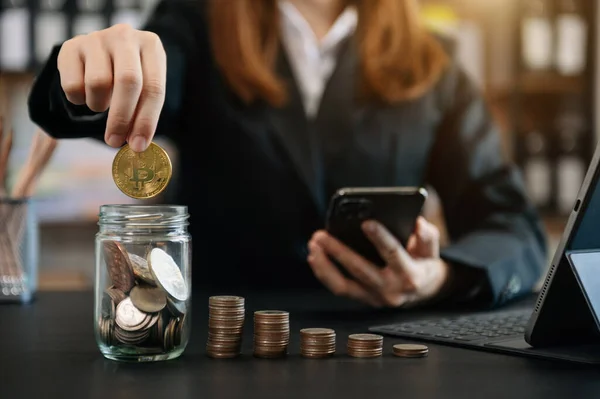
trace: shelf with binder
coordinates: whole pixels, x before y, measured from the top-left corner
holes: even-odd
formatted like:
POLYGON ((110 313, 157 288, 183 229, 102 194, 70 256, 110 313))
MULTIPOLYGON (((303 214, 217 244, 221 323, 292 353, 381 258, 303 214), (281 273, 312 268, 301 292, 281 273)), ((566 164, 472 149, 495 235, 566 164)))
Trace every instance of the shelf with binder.
POLYGON ((43 65, 54 46, 63 42, 74 36, 100 30, 119 23, 126 23, 136 28, 141 27, 144 3, 138 0, 0 0, 0 71, 17 73, 30 72, 35 72, 43 65))
POLYGON ((533 72, 527 71, 520 74, 518 82, 518 88, 522 93, 535 95, 536 94, 548 95, 549 94, 566 94, 581 93, 585 91, 586 77, 581 75, 575 76, 567 76, 561 75, 555 72, 533 72))
POLYGON ((594 120, 596 76, 594 72, 596 64, 596 4, 579 0, 528 0, 523 2, 515 14, 514 22, 518 33, 515 44, 514 81, 511 114, 515 157, 523 172, 526 186, 532 200, 546 216, 568 215, 572 209, 596 143, 594 120))

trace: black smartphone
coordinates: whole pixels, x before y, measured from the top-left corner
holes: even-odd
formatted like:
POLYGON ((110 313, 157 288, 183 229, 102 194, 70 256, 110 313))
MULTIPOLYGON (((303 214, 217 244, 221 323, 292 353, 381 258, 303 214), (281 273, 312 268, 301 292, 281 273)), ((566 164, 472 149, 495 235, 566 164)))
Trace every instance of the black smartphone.
POLYGON ((428 194, 426 189, 418 187, 390 187, 388 188, 344 188, 339 190, 332 196, 327 213, 326 230, 333 236, 361 255, 375 264, 382 267, 385 263, 370 240, 365 235, 361 226, 365 220, 376 220, 387 228, 399 241, 405 247, 409 238, 414 231, 417 218, 421 214, 428 194))

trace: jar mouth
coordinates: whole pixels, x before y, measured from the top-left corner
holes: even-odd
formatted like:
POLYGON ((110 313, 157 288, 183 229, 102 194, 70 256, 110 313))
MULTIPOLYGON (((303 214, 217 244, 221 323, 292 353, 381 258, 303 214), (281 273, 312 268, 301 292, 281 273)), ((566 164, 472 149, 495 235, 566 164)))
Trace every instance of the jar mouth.
POLYGON ((114 224, 128 226, 165 226, 185 223, 189 217, 187 206, 175 205, 143 205, 120 204, 116 205, 104 205, 100 207, 99 220, 99 225, 107 225, 114 224))

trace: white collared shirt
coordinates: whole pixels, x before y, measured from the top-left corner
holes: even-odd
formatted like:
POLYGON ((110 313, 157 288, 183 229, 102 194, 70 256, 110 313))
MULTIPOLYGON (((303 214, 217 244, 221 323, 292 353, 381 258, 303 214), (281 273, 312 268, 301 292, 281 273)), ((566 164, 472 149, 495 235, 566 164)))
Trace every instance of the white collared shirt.
POLYGON ((356 28, 358 19, 356 10, 352 7, 348 7, 337 19, 320 43, 309 24, 293 4, 283 0, 278 2, 281 15, 281 33, 283 45, 286 51, 302 98, 305 111, 310 120, 315 117, 319 108, 324 89, 336 66, 338 51, 344 40, 353 34, 356 28))

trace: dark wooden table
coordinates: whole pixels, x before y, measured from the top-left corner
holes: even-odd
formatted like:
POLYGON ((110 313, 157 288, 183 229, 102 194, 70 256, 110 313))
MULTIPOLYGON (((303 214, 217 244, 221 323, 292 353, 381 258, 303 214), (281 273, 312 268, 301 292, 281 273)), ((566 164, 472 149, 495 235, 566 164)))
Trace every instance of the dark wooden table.
POLYGON ((151 364, 128 364, 105 360, 97 350, 93 333, 93 293, 44 293, 31 305, 0 305, 0 398, 145 398, 194 399, 239 397, 244 398, 450 398, 600 398, 600 372, 597 368, 516 357, 435 345, 430 345, 429 357, 421 359, 402 359, 391 356, 391 345, 403 341, 386 337, 383 357, 371 360, 350 358, 346 354, 345 346, 348 333, 364 332, 371 325, 416 317, 420 314, 394 311, 374 312, 325 294, 246 294, 248 312, 243 356, 232 360, 213 360, 204 355, 204 346, 207 334, 207 296, 194 293, 193 331, 189 346, 183 356, 176 360, 151 364), (252 336, 251 311, 268 308, 290 310, 292 334, 289 355, 286 359, 272 360, 255 359, 251 356, 252 336), (330 327, 336 329, 338 341, 337 356, 326 360, 309 360, 299 356, 298 330, 304 327, 330 327))

